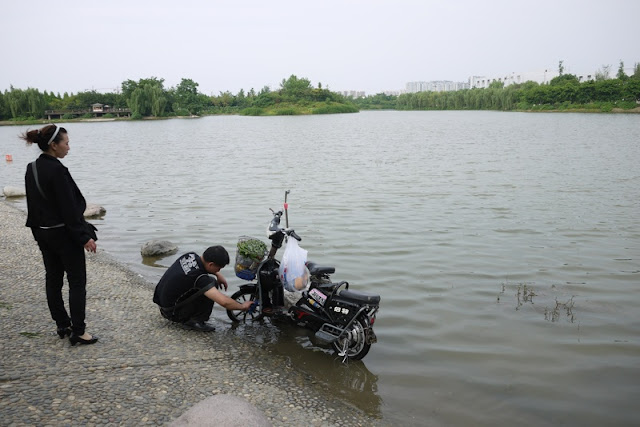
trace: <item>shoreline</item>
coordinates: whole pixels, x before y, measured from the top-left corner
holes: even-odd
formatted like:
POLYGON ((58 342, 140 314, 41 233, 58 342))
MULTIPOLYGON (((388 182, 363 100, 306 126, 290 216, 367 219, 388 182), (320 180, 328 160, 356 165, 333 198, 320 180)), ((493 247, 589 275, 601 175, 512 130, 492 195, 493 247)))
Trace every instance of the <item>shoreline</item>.
MULTIPOLYGON (((632 109, 613 108, 611 111, 603 111, 595 109, 550 109, 508 110, 509 111, 498 110, 428 110, 368 109, 360 109, 359 112, 368 111, 487 111, 506 112, 545 113, 575 113, 598 114, 640 114, 640 106, 632 109)), ((78 118, 63 120, 64 119, 48 120, 42 119, 36 120, 22 121, 0 120, 0 126, 44 125, 51 123, 76 123, 89 122, 93 123, 98 122, 133 121, 131 118, 105 118, 107 119, 97 118, 87 119, 78 118)), ((140 120, 159 120, 182 119, 191 119, 210 116, 223 116, 232 115, 243 116, 240 114, 206 114, 201 116, 182 116, 160 117, 145 117, 140 120)), ((259 117, 280 117, 276 115, 263 115, 259 117)))
POLYGON ((0 364, 0 411, 6 424, 61 425, 113 424, 124 425, 164 425, 173 421, 197 403, 211 396, 230 395, 242 398, 257 408, 275 425, 291 426, 308 425, 389 425, 382 420, 369 416, 349 403, 332 395, 320 384, 310 381, 306 374, 287 367, 286 357, 267 352, 240 330, 222 325, 215 309, 212 318, 218 329, 213 334, 187 330, 162 318, 152 301, 153 285, 100 249, 97 254, 87 254, 87 331, 101 337, 95 345, 71 347, 68 341, 59 339, 48 311, 44 289, 44 271, 39 250, 28 228, 24 226, 26 213, 0 199, 0 265, 4 274, 0 276, 0 305, 2 360, 0 364))

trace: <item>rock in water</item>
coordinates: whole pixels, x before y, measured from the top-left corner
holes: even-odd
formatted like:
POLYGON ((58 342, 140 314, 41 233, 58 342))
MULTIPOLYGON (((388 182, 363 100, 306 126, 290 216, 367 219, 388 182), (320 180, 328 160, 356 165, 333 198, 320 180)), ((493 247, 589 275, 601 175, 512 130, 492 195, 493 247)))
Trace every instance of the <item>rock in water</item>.
POLYGON ((172 253, 177 251, 177 246, 170 241, 162 240, 153 240, 145 243, 141 248, 141 255, 144 257, 150 257, 164 255, 172 253))
POLYGON ((8 198, 13 197, 22 197, 26 196, 26 191, 24 188, 11 186, 6 186, 3 188, 3 192, 4 196, 8 198))
POLYGON ((84 216, 86 218, 94 218, 103 216, 106 212, 105 208, 99 205, 95 204, 87 204, 86 211, 85 209, 84 216))

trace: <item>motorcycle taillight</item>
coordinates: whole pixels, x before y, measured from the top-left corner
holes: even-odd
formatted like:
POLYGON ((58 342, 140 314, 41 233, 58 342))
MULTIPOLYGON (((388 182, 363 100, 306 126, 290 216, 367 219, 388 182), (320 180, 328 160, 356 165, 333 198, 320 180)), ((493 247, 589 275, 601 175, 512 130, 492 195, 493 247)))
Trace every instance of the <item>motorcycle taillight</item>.
POLYGON ((374 315, 372 318, 371 316, 370 322, 370 326, 373 326, 375 322, 376 319, 374 315))

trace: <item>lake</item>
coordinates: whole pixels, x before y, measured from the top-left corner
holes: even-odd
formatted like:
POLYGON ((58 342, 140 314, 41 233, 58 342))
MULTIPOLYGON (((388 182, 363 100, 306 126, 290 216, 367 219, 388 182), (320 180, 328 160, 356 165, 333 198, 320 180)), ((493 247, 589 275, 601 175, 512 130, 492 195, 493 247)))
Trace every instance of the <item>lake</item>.
MULTIPOLYGON (((99 229, 98 247, 154 283, 179 254, 143 262, 139 248, 150 239, 167 239, 178 245, 180 253, 222 243, 235 258, 235 244, 241 234, 265 239, 271 209, 281 209, 285 190, 289 190, 289 223, 300 236, 311 261, 336 267, 335 280, 347 280, 353 289, 381 295, 381 307, 374 328, 379 339, 362 362, 343 365, 330 353, 311 346, 305 331, 262 325, 233 326, 219 307, 213 309, 218 332, 254 342, 310 376, 317 387, 326 387, 369 414, 394 425, 635 425, 640 417, 640 314, 640 115, 472 112, 380 112, 324 116, 268 117, 221 116, 157 121, 68 123, 71 151, 64 161, 89 202, 103 205, 108 213, 95 223, 99 229)), ((0 127, 0 186, 23 186, 25 165, 39 155, 38 147, 28 147, 16 136, 28 127, 0 127), (13 155, 13 162, 4 161, 5 154, 13 155)), ((228 266, 223 272, 229 280, 229 296, 242 283, 228 266)), ((11 202, 25 210, 24 198, 11 202)))

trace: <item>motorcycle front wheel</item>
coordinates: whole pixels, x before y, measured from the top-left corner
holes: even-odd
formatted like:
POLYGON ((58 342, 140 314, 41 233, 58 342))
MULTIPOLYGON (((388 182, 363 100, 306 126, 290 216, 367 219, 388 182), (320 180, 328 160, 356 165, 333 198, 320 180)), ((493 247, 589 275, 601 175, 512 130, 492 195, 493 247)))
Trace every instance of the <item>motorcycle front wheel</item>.
POLYGON ((366 339, 366 329, 370 326, 368 321, 365 317, 360 317, 353 323, 348 331, 339 339, 332 344, 335 351, 338 356, 347 358, 353 360, 360 360, 366 356, 370 349, 371 345, 366 339))
MULTIPOLYGON (((265 314, 257 312, 258 308, 256 310, 251 313, 249 311, 235 310, 227 310, 227 314, 230 319, 234 322, 245 322, 246 320, 250 320, 254 321, 262 319, 265 314)), ((240 290, 234 293, 231 297, 234 300, 239 303, 243 303, 247 301, 254 301, 258 298, 255 292, 246 289, 244 290, 240 290)))

